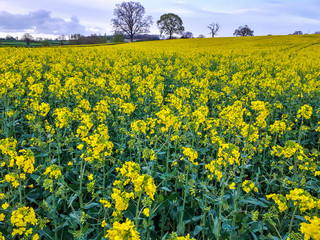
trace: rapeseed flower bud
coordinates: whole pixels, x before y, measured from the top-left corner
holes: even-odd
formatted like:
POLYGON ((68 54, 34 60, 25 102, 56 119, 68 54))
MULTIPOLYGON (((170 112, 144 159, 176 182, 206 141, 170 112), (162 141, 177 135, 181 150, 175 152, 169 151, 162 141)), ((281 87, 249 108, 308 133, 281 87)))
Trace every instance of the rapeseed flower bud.
POLYGON ((105 199, 100 199, 99 201, 104 207, 105 208, 110 208, 111 206, 110 202, 105 199))

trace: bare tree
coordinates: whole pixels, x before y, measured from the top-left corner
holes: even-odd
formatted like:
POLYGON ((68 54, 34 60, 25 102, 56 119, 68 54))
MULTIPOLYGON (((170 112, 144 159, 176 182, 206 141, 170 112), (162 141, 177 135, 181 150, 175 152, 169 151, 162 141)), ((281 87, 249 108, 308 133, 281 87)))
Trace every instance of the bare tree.
POLYGON ((31 40, 32 42, 33 38, 31 34, 27 33, 23 34, 23 36, 21 38, 21 40, 26 41, 26 42, 29 47, 31 40))
POLYGON ((17 39, 10 35, 7 35, 5 39, 8 40, 12 41, 16 41, 17 39))
POLYGON ((217 33, 220 29, 220 25, 217 23, 212 23, 208 25, 208 27, 211 31, 210 33, 212 36, 213 39, 216 34, 217 36, 217 33))
POLYGON ((61 35, 57 38, 60 42, 60 45, 64 45, 63 44, 66 39, 65 35, 61 35))
POLYGON ((84 37, 80 34, 71 34, 69 37, 69 43, 74 44, 80 44, 80 38, 84 37))
POLYGON ((35 41, 39 42, 43 41, 43 38, 41 37, 37 37, 36 36, 35 41))
POLYGON ((140 33, 145 33, 149 32, 150 24, 151 26, 153 22, 151 16, 144 18, 145 10, 143 6, 139 2, 135 2, 129 1, 131 2, 124 2, 120 4, 116 4, 116 8, 114 10, 114 15, 117 17, 111 20, 112 24, 116 31, 121 31, 129 35, 132 43, 133 42, 133 38, 135 34, 140 33))
POLYGON ((202 34, 201 34, 197 37, 200 38, 204 38, 206 37, 202 34))

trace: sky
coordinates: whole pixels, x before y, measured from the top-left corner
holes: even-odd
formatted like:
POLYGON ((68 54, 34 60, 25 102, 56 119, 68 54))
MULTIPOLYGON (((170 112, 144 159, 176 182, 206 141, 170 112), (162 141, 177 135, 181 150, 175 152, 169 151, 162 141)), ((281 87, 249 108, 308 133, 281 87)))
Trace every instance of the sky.
MULTIPOLYGON (((247 25, 254 31, 254 35, 258 36, 269 35, 284 35, 299 31, 310 34, 320 30, 320 0, 200 0, 139 0, 145 9, 145 16, 152 16, 154 22, 150 29, 150 34, 159 34, 156 22, 162 14, 169 13, 174 13, 181 17, 186 31, 190 31, 196 37, 202 34, 210 38, 210 31, 207 26, 211 23, 219 23, 221 27, 216 37, 230 37, 239 26, 247 25)), ((114 18, 113 11, 116 6, 124 1, 116 0, 5 0, 0 0, 0 37, 5 37, 8 35, 15 37, 19 37, 27 32, 36 37, 56 37, 60 35, 68 35, 78 33, 83 35, 98 34, 112 34, 114 31, 111 24, 111 19, 114 18)))

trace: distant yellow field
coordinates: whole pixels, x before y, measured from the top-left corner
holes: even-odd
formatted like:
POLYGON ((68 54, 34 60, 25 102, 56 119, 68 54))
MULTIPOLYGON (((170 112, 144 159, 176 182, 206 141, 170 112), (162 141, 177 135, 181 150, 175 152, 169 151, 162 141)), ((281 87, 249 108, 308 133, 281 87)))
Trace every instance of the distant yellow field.
POLYGON ((180 239, 320 239, 320 133, 320 35, 281 36, 187 39, 139 42, 116 45, 51 47, 45 48, 0 48, 0 239, 180 239))
POLYGON ((289 35, 287 36, 268 36, 246 37, 210 38, 179 39, 157 41, 141 42, 112 46, 116 48, 143 49, 149 50, 164 49, 174 51, 184 51, 187 49, 194 52, 211 52, 224 51, 221 53, 230 53, 230 51, 240 52, 263 51, 276 50, 281 51, 285 51, 289 50, 296 51, 302 48, 311 47, 311 49, 314 44, 316 48, 320 40, 320 35, 303 35, 301 36, 289 35))

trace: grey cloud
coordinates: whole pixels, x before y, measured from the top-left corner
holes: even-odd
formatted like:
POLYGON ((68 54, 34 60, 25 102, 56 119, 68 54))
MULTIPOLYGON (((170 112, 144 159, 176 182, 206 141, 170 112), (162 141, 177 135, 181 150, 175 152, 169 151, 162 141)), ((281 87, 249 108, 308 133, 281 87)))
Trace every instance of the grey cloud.
POLYGON ((33 29, 35 33, 54 34, 62 34, 66 35, 74 33, 78 33, 85 34, 86 30, 84 26, 80 24, 78 17, 71 17, 71 21, 67 21, 61 18, 56 17, 52 17, 50 11, 43 10, 39 10, 23 14, 14 14, 4 11, 0 11, 0 31, 10 31, 8 32, 24 31, 29 29, 33 29))

